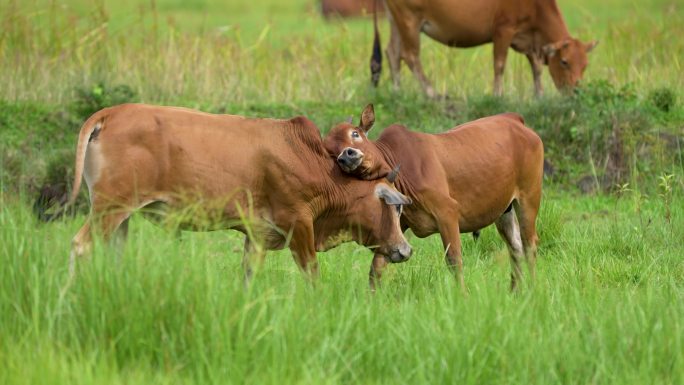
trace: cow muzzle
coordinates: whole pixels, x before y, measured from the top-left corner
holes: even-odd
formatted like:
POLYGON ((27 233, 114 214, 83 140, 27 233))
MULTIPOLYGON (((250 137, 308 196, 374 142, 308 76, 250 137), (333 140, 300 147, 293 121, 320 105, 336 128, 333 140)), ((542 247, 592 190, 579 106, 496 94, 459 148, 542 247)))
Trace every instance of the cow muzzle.
POLYGON ((408 243, 405 243, 394 249, 393 248, 388 257, 391 263, 399 263, 406 262, 411 257, 412 253, 412 249, 408 243))
POLYGON ((364 156, 363 152, 357 149, 351 147, 347 147, 338 155, 337 160, 338 165, 342 168, 342 170, 348 173, 352 172, 361 165, 363 160, 364 156))

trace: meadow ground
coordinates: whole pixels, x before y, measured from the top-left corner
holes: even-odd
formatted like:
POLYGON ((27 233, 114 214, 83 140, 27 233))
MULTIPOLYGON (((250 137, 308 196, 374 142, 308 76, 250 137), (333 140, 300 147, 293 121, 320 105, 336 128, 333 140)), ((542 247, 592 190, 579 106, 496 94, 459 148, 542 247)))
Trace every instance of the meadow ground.
MULTIPOLYGON (((423 62, 438 91, 452 96, 448 101, 426 101, 405 67, 401 92, 392 92, 386 66, 380 89, 370 89, 367 68, 373 29, 368 19, 326 22, 318 16, 315 1, 121 0, 0 0, 0 384, 239 383, 633 383, 684 383, 684 220, 682 140, 684 121, 684 5, 673 0, 623 1, 559 1, 572 34, 602 41, 591 56, 584 89, 571 98, 559 98, 545 72, 546 97, 533 100, 531 74, 524 57, 511 52, 505 76, 506 98, 491 98, 491 46, 453 51, 423 37, 423 62), (541 238, 537 280, 513 296, 508 291, 510 269, 506 250, 493 227, 485 229, 478 243, 463 235, 467 296, 463 296, 444 265, 440 237, 410 238, 416 252, 410 261, 389 268, 382 289, 372 296, 366 287, 371 252, 351 243, 321 254, 321 281, 313 288, 301 276, 287 251, 270 253, 251 288, 243 289, 241 268, 242 236, 235 232, 184 233, 179 237, 134 216, 127 247, 122 257, 101 246, 81 268, 78 280, 66 290, 69 241, 84 220, 83 211, 50 224, 38 223, 30 207, 40 184, 70 181, 76 135, 83 120, 98 108, 125 101, 180 105, 212 111, 275 117, 310 116, 322 130, 375 102, 379 128, 398 121, 422 131, 437 132, 476 117, 504 111, 520 111, 544 139, 547 157, 557 168, 547 180, 538 224, 541 238), (588 189, 595 192, 581 196, 576 182, 588 189)), ((382 21, 383 42, 389 36, 382 21)))

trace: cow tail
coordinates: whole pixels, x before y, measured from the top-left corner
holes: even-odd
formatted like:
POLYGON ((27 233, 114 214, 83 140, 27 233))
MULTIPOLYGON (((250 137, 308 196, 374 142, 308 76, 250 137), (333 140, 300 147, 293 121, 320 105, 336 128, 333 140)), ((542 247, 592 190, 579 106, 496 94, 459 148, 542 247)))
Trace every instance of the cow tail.
POLYGON ((104 121, 104 115, 102 110, 89 118, 82 126, 80 130, 77 146, 74 179, 71 194, 68 194, 64 185, 46 186, 42 188, 40 193, 34 204, 33 209, 39 220, 49 222, 57 219, 66 213, 74 204, 78 196, 83 176, 86 151, 91 137, 96 136, 103 127, 104 121), (60 206, 52 213, 48 213, 49 209, 56 204, 60 206))
POLYGON ((371 78, 371 82, 375 88, 378 86, 379 81, 382 69, 382 58, 380 38, 378 28, 377 21, 378 5, 377 3, 382 0, 374 0, 373 5, 374 31, 374 38, 372 54, 370 61, 371 78))
POLYGON ((74 181, 72 186, 72 190, 66 205, 68 207, 73 205, 77 199, 82 181, 85 163, 85 159, 87 148, 92 136, 98 134, 103 129, 105 117, 103 113, 105 111, 100 111, 89 118, 82 126, 80 130, 76 152, 75 167, 74 181))

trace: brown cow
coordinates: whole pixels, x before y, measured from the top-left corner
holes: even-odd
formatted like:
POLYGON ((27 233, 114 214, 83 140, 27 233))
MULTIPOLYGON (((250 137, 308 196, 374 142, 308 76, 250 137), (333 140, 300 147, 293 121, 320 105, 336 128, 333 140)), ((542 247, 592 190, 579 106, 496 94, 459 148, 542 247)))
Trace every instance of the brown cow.
MULTIPOLYGON (((453 268, 462 288, 463 284, 460 232, 472 232, 494 223, 509 249, 512 263, 511 288, 515 288, 522 275, 519 261, 526 255, 532 277, 534 274, 537 237, 535 223, 541 199, 543 169, 543 145, 539 136, 526 126, 519 115, 510 113, 483 118, 462 125, 440 134, 430 134, 410 131, 402 125, 393 125, 385 129, 377 141, 369 141, 366 135, 374 123, 374 106, 370 105, 363 111, 359 127, 346 123, 336 125, 324 139, 326 148, 344 171, 368 180, 384 177, 393 165, 401 165, 401 175, 396 182, 397 188, 413 200, 413 205, 405 207, 401 222, 404 229, 409 228, 420 238, 439 232, 446 251, 446 263, 453 268)), ((370 272, 371 280, 379 279, 388 261, 383 255, 376 255, 370 272)))
MULTIPOLYGON (((376 5, 374 0, 321 0, 321 11, 324 17, 328 18, 336 16, 341 17, 351 17, 367 15, 371 13, 376 5)), ((383 12, 384 8, 382 3, 377 3, 377 12, 383 12)))
MULTIPOLYGON (((587 54, 597 45, 596 41, 584 43, 570 36, 555 0, 385 0, 391 28, 390 40, 386 52, 395 89, 399 87, 400 59, 407 64, 429 97, 437 95, 424 74, 420 60, 420 31, 442 44, 454 47, 472 47, 493 42, 494 52, 494 95, 503 95, 502 77, 509 47, 526 55, 532 68, 536 95, 542 95, 541 73, 543 64, 547 64, 553 81, 559 90, 565 91, 573 89, 582 77, 588 62, 587 54)), ((374 49, 371 61, 372 82, 377 86, 381 60, 380 53, 374 49)), ((375 26, 377 46, 377 22, 375 26)))
POLYGON ((87 252, 91 246, 94 231, 107 239, 119 232, 125 235, 128 219, 133 210, 153 205, 157 208, 183 210, 200 207, 202 215, 181 217, 181 228, 210 230, 231 228, 246 233, 244 265, 247 281, 251 274, 250 259, 262 260, 259 245, 270 250, 289 246, 299 267, 314 276, 318 273, 316 251, 323 251, 343 241, 352 240, 370 247, 396 263, 410 258, 411 249, 400 230, 398 208, 411 202, 384 181, 366 182, 343 174, 326 152, 318 129, 310 120, 300 116, 289 120, 253 119, 231 115, 215 115, 187 109, 136 104, 126 104, 101 110, 89 118, 81 128, 77 148, 75 181, 70 203, 76 199, 83 175, 90 191, 91 213, 87 221, 74 238, 70 265, 73 273, 76 257, 87 252))

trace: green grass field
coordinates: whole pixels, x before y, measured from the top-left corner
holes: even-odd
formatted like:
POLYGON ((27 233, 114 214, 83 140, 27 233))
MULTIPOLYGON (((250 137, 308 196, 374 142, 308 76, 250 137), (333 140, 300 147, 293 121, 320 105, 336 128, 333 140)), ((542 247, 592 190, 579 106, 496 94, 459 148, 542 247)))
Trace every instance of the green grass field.
MULTIPOLYGON (((531 75, 525 57, 511 52, 505 76, 505 99, 491 98, 491 45, 467 50, 448 49, 423 37, 422 63, 438 91, 452 96, 448 101, 426 101, 408 70, 403 70, 401 92, 392 91, 386 65, 379 90, 369 88, 368 62, 373 28, 368 19, 324 21, 318 14, 315 1, 121 0, 0 0, 0 384, 87 384, 396 383, 523 384, 684 384, 684 106, 684 5, 674 0, 620 1, 558 0, 573 35, 602 41, 591 55, 584 88, 572 98, 559 97, 545 72, 546 97, 533 99, 531 75), (401 122, 416 130, 436 133, 468 120, 503 111, 519 111, 544 139, 547 157, 558 170, 546 180, 539 223, 540 242, 537 278, 515 295, 508 292, 510 268, 506 249, 493 227, 484 229, 479 242, 462 235, 467 297, 445 267, 439 236, 420 239, 408 233, 415 255, 406 263, 389 267, 381 289, 372 295, 366 286, 371 252, 351 242, 319 256, 322 279, 313 287, 302 277, 288 251, 270 253, 249 290, 242 285, 242 235, 236 232, 184 233, 179 237, 135 215, 123 256, 102 245, 81 266, 77 281, 67 286, 70 240, 84 221, 84 204, 75 216, 41 224, 30 211, 37 188, 44 183, 70 182, 77 131, 84 119, 98 108, 125 101, 180 105, 212 111, 283 118, 306 114, 324 131, 373 101, 378 119, 372 137, 390 123, 401 122), (576 186, 583 180, 600 189, 584 196, 576 186)), ((383 43, 389 30, 382 20, 383 43)))

